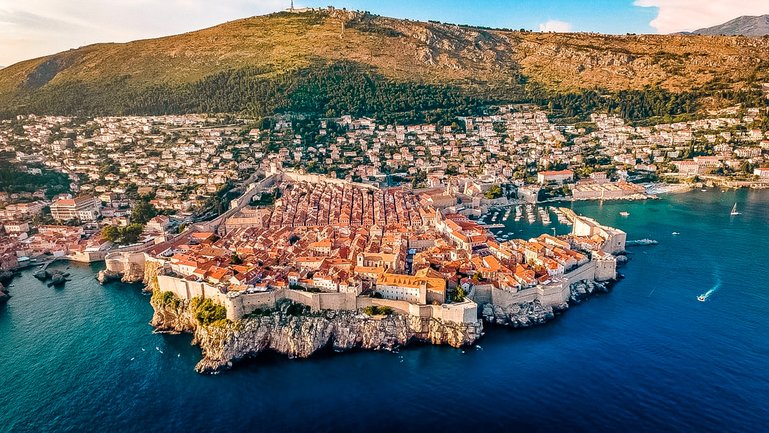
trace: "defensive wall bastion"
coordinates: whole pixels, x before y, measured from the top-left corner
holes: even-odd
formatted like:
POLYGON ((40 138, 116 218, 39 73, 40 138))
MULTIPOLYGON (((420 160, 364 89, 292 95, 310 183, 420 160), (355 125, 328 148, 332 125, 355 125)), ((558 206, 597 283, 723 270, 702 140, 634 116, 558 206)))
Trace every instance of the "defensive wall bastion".
POLYGON ((286 299, 310 307, 314 313, 324 310, 355 311, 371 306, 389 307, 400 313, 422 318, 429 318, 456 323, 473 323, 478 321, 477 304, 470 300, 459 303, 436 305, 419 305, 401 301, 373 298, 347 293, 311 293, 297 290, 281 288, 272 291, 255 293, 223 294, 219 289, 204 282, 193 281, 166 275, 157 275, 157 288, 162 292, 171 292, 181 300, 190 300, 194 298, 210 299, 226 307, 228 320, 237 320, 258 309, 273 309, 279 301, 286 299))

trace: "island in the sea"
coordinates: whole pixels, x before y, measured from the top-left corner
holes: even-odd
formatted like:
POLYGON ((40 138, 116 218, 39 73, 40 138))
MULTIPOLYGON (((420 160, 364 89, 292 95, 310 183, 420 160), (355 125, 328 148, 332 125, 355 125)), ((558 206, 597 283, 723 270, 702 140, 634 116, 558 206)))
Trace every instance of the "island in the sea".
POLYGON ((530 239, 498 240, 483 224, 468 217, 479 210, 457 206, 457 198, 444 189, 379 188, 372 185, 292 172, 276 172, 250 184, 246 194, 231 203, 231 209, 213 221, 193 225, 178 236, 152 246, 108 254, 102 279, 144 280, 155 312, 151 324, 160 332, 190 332, 205 355, 196 368, 201 372, 213 372, 231 367, 235 361, 270 350, 293 357, 307 357, 322 349, 392 349, 415 341, 459 347, 471 345, 483 335, 483 322, 518 327, 542 323, 595 290, 605 291, 617 277, 618 256, 625 251, 626 233, 564 209, 558 210, 574 227, 566 237, 546 234, 530 239))

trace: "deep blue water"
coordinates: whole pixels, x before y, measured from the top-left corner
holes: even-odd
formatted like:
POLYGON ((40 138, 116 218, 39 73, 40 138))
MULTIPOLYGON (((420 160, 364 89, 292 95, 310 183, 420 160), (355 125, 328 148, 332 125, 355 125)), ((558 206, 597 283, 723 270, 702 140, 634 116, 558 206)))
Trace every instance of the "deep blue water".
MULTIPOLYGON (((769 192, 695 192, 651 202, 575 203, 575 210, 628 231, 630 239, 650 237, 661 241, 657 246, 632 248, 630 263, 621 270, 625 277, 609 295, 601 295, 571 309, 550 324, 528 330, 488 329, 478 348, 465 351, 433 346, 412 347, 397 353, 358 352, 296 361, 273 357, 252 361, 218 376, 200 376, 192 370, 200 355, 188 336, 154 335, 148 323, 153 311, 138 287, 118 284, 100 287, 93 278, 98 267, 68 265, 75 280, 62 289, 48 288, 27 273, 14 281, 10 303, 0 308, 0 431, 282 431, 397 430, 452 431, 471 428, 486 431, 616 431, 745 432, 766 431, 769 418, 769 249, 769 192), (697 302, 696 296, 718 286, 706 303, 697 302), (744 214, 731 218, 728 213, 735 200, 744 214), (632 214, 626 218, 617 214, 624 209, 632 214)), ((534 235, 542 229, 522 223, 518 228, 534 235)))

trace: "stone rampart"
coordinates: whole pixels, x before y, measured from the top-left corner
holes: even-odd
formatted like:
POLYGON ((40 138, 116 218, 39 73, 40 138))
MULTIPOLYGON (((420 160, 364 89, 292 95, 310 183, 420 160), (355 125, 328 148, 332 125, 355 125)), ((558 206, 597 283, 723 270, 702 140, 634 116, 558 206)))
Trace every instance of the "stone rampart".
POLYGON ((287 299, 300 304, 308 306, 315 312, 324 310, 353 311, 370 306, 387 306, 398 312, 424 318, 432 318, 459 323, 472 323, 477 321, 477 305, 471 301, 456 304, 434 305, 417 305, 406 302, 357 296, 352 293, 312 293, 288 289, 279 289, 275 291, 232 295, 224 294, 217 288, 205 282, 193 281, 167 275, 158 275, 157 280, 157 288, 162 292, 171 292, 180 299, 189 300, 196 297, 211 299, 227 308, 228 319, 236 320, 258 309, 273 308, 280 300, 287 299))

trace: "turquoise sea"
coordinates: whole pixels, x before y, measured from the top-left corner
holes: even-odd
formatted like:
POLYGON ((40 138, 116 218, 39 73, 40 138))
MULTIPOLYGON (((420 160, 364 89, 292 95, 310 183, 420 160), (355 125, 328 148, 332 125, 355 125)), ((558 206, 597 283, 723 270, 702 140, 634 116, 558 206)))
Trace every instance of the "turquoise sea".
MULTIPOLYGON (((200 355, 188 336, 155 335, 148 324, 153 311, 137 286, 114 284, 102 287, 93 278, 99 267, 67 264, 74 280, 61 289, 48 288, 26 272, 12 283, 12 299, 0 309, 0 432, 87 431, 139 432, 326 431, 548 431, 747 432, 766 431, 769 417, 769 191, 696 191, 647 202, 575 203, 574 210, 629 232, 629 239, 652 238, 661 242, 656 246, 631 248, 630 261, 621 271, 625 277, 612 291, 570 309, 548 325, 525 330, 490 327, 478 346, 464 351, 444 347, 418 346, 392 353, 360 352, 322 355, 308 360, 291 360, 269 355, 239 365, 232 371, 214 376, 200 376, 192 370, 200 355), (707 302, 697 302, 697 295, 714 289, 707 302), (742 215, 730 218, 729 211, 736 201, 742 215)), ((520 236, 533 236, 545 230, 541 225, 513 224, 511 216, 508 228, 520 236)))

